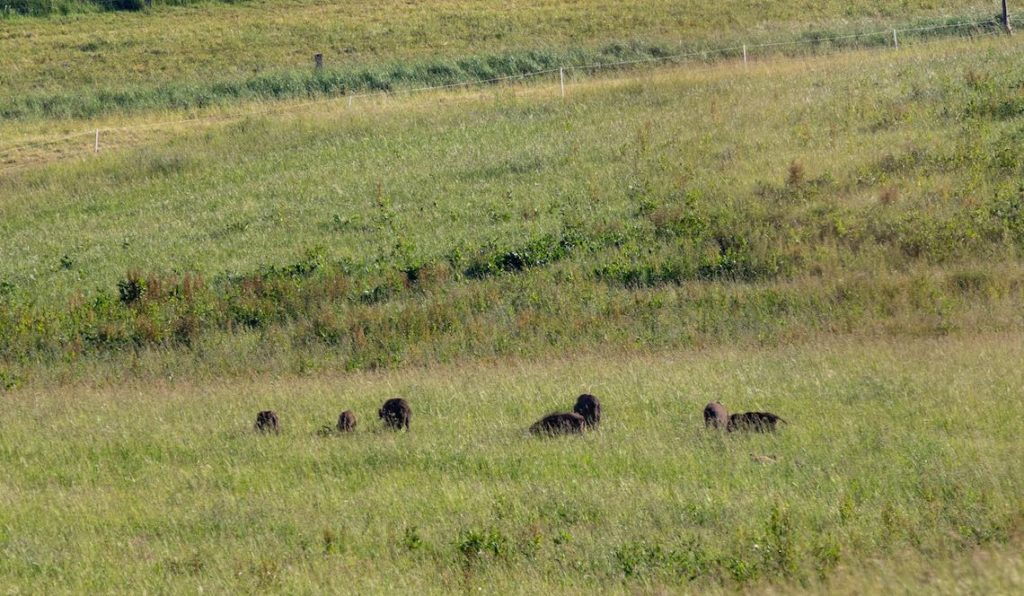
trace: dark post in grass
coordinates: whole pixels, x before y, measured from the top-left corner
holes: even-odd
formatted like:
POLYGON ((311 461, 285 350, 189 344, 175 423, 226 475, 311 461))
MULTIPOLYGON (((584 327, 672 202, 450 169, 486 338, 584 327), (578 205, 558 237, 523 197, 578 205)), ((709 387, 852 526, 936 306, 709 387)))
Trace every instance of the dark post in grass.
POLYGON ((1005 29, 1008 34, 1012 34, 1012 28, 1010 22, 1008 11, 1008 5, 1007 7, 1008 0, 1002 0, 1002 23, 1005 29))
POLYGON ((323 53, 318 53, 314 55, 314 59, 315 69, 319 71, 323 69, 323 53))

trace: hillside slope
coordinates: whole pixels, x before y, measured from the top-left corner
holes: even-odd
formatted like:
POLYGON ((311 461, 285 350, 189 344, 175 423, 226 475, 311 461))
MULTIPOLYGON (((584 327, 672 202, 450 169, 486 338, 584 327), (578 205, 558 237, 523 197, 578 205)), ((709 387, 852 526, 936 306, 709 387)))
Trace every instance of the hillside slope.
MULTIPOLYGON (((71 15, 66 17, 4 19, 0 23, 0 84, 6 92, 0 102, 0 117, 6 119, 83 118, 110 110, 148 110, 175 107, 197 108, 212 102, 232 102, 235 95, 265 97, 298 96, 319 90, 307 82, 314 53, 324 53, 328 72, 336 76, 357 71, 381 84, 400 83, 403 77, 387 74, 396 68, 447 69, 460 61, 473 63, 473 75, 516 73, 515 63, 494 68, 494 61, 567 62, 579 53, 595 59, 608 52, 622 57, 622 45, 636 44, 662 52, 779 40, 963 20, 990 19, 994 7, 974 0, 945 2, 878 0, 851 2, 799 0, 759 2, 755 9, 746 1, 678 2, 669 0, 577 2, 562 0, 536 0, 512 4, 487 0, 427 2, 349 0, 342 2, 287 0, 158 7, 152 11, 71 15)), ((427 72, 416 77, 416 84, 446 81, 427 72)), ((331 93, 359 84, 358 79, 330 88, 331 93)))
POLYGON ((308 367, 332 362, 358 368, 562 349, 593 344, 657 347, 736 341, 775 341, 832 332, 944 333, 959 329, 1016 329, 1022 296, 1021 104, 1016 39, 996 38, 812 59, 665 71, 638 79, 580 81, 563 101, 553 87, 513 87, 489 93, 410 97, 288 119, 252 118, 119 154, 5 175, 0 206, 3 354, 11 362, 146 350, 175 354, 224 349, 223 366, 308 367))

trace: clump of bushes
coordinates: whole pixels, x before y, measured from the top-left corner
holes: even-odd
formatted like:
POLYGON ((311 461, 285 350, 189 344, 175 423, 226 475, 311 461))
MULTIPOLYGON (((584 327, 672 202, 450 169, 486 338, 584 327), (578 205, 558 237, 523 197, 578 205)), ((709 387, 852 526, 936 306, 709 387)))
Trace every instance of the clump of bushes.
MULTIPOLYGON (((1020 300, 1010 280, 977 263, 1024 250, 1024 185, 1003 181, 990 198, 929 210, 918 209, 915 197, 876 201, 866 208, 851 208, 832 196, 847 189, 827 175, 812 178, 788 171, 781 180, 755 185, 747 197, 708 197, 695 190, 645 191, 643 208, 626 217, 578 221, 563 213, 562 225, 516 242, 495 242, 476 248, 460 244, 446 255, 429 257, 405 244, 371 264, 331 260, 323 247, 312 247, 290 263, 209 277, 191 273, 130 270, 106 291, 77 295, 63 308, 37 305, 10 281, 0 280, 0 363, 77 357, 84 354, 151 349, 193 349, 210 333, 250 333, 288 339, 293 349, 343 353, 346 367, 357 368, 388 366, 413 358, 513 352, 533 346, 574 345, 587 335, 637 337, 657 345, 756 330, 761 338, 785 326, 854 328, 857 317, 880 312, 896 318, 905 305, 924 304, 917 312, 924 325, 947 329, 964 300, 1020 300), (827 279, 830 271, 871 274, 881 262, 889 272, 952 262, 962 265, 925 292, 873 282, 859 287, 853 281, 811 297, 794 288, 809 278, 827 279), (674 303, 676 294, 690 296, 693 303, 674 303)), ((912 150, 865 167, 865 194, 882 187, 868 169, 916 167, 944 160, 925 151, 912 150)))
POLYGON ((479 251, 470 261, 463 274, 472 279, 480 279, 504 272, 520 272, 530 268, 549 265, 567 258, 575 252, 589 250, 592 246, 590 240, 578 229, 568 226, 556 234, 546 234, 530 240, 520 247, 509 249, 486 248, 479 251))

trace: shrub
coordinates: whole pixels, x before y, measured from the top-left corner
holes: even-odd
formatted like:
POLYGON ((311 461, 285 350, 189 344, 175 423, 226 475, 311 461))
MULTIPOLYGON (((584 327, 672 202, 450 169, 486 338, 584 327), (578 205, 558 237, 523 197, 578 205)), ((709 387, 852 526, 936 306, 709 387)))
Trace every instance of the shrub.
POLYGON ((138 271, 129 271, 125 278, 119 281, 117 285, 121 303, 128 305, 138 304, 146 293, 146 282, 138 271))
POLYGON ((989 210, 992 217, 997 221, 1013 240, 1024 246, 1024 185, 1020 185, 1015 192, 1003 192, 999 194, 992 200, 989 210))
POLYGON ((484 530, 470 529, 461 531, 456 546, 465 564, 473 564, 488 559, 505 558, 509 553, 509 541, 498 529, 491 528, 484 530))
POLYGON ((788 167, 786 181, 787 186, 796 187, 802 185, 806 178, 805 168, 801 162, 797 160, 793 160, 788 167))
POLYGON ((712 571, 713 563, 700 542, 694 539, 672 548, 665 548, 660 545, 643 542, 630 542, 617 547, 613 553, 616 564, 626 578, 641 578, 648 575, 663 574, 684 578, 690 582, 712 571))

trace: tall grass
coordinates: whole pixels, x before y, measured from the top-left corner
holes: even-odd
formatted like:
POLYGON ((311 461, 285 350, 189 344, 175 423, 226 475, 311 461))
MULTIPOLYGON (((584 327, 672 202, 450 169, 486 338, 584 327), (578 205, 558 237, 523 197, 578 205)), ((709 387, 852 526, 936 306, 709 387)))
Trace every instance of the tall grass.
POLYGON ((896 585, 920 586, 919 569, 960 560, 961 580, 987 591, 1020 581, 1011 568, 963 565, 982 552, 1008 553, 1019 544, 1024 519, 1022 454, 1021 343, 1018 335, 961 339, 835 343, 767 350, 727 349, 648 356, 608 354, 530 364, 509 362, 372 374, 273 378, 199 383, 183 380, 26 390, 4 404, 0 459, 5 476, 0 493, 0 586, 21 591, 114 591, 128 585, 149 591, 428 592, 487 589, 512 592, 763 590, 775 586, 869 591, 884 576, 896 585), (605 408, 601 430, 579 437, 539 440, 525 434, 529 423, 555 408, 567 408, 583 390, 599 395, 605 408), (727 435, 703 430, 701 408, 713 398, 736 410, 771 410, 790 422, 775 436, 727 435), (413 408, 411 433, 384 432, 373 414, 385 397, 406 396, 413 408), (280 436, 255 436, 250 427, 258 409, 277 410, 284 426, 280 436), (348 436, 318 436, 346 408, 359 416, 358 432, 348 436), (919 563, 868 574, 873 562, 909 559, 919 563), (773 456, 771 464, 751 456, 773 456))
MULTIPOLYGON (((507 53, 446 58, 425 58, 364 66, 334 67, 319 71, 308 67, 259 72, 240 77, 217 77, 206 80, 175 80, 159 85, 145 84, 12 94, 0 101, 0 118, 12 120, 39 119, 83 119, 112 114, 127 114, 163 110, 193 110, 245 101, 267 101, 297 98, 317 98, 392 92, 417 88, 493 82, 537 75, 563 67, 586 73, 613 68, 637 68, 637 63, 653 65, 683 62, 698 64, 741 57, 743 50, 734 42, 718 40, 718 46, 701 42, 657 43, 634 41, 568 49, 533 49, 507 53)), ((809 30, 779 45, 751 46, 758 59, 821 54, 844 49, 892 46, 891 32, 868 34, 846 28, 809 30)), ((968 37, 1001 29, 995 18, 977 24, 974 15, 968 17, 921 20, 904 24, 903 44, 939 37, 968 37)), ((747 43, 760 40, 747 37, 747 43)))
MULTIPOLYGON (((57 14, 63 15, 101 11, 138 11, 155 6, 167 5, 172 6, 180 6, 213 0, 0 0, 0 16, 5 16, 13 14, 37 16, 44 16, 57 14)), ((218 0, 224 2, 236 2, 245 0, 218 0)))
MULTIPOLYGON (((570 81, 567 99, 540 85, 324 105, 302 116, 261 116, 117 144, 129 131, 107 130, 103 154, 0 172, 0 592, 201 592, 736 592, 1019 591, 1024 524, 1023 402, 1024 218, 1021 69, 1016 38, 944 41, 894 52, 865 51, 570 81), (567 408, 582 391, 597 394, 605 405, 602 428, 582 436, 539 439, 525 431, 539 416, 567 408), (715 398, 734 411, 769 410, 789 421, 773 436, 705 431, 700 409, 715 398), (374 416, 380 402, 397 394, 413 404, 412 431, 386 433, 374 416), (281 435, 257 436, 251 429, 256 412, 270 408, 283 420, 281 435), (347 408, 357 412, 358 432, 344 436, 319 431, 347 408)), ((564 60, 552 47, 598 48, 623 37, 646 41, 579 57, 654 56, 684 33, 710 45, 769 20, 764 34, 799 34, 843 11, 858 28, 874 17, 942 18, 926 3, 771 2, 762 11, 729 11, 732 3, 569 3, 541 0, 521 12, 493 3, 290 2, 2 20, 0 81, 12 106, 37 95, 78 110, 104 93, 127 93, 122 112, 167 107, 167 95, 259 98, 243 86, 260 79, 279 97, 347 91, 355 74, 403 61, 380 88, 517 70, 525 60, 564 60), (317 75, 241 72, 308 53, 351 49, 352 63, 317 75), (229 51, 245 41, 253 51, 242 60, 229 51), (27 66, 43 47, 53 59, 27 66), (216 82, 191 85, 183 72, 216 82)), ((43 101, 1 130, 59 129, 43 101)))
MULTIPOLYGON (((296 98, 310 98, 387 93, 417 88, 493 82, 532 76, 563 67, 587 73, 627 64, 618 68, 636 67, 638 63, 661 64, 677 62, 704 64, 710 61, 737 59, 743 52, 735 43, 708 47, 708 43, 650 43, 634 41, 626 43, 618 42, 593 48, 581 47, 568 50, 537 49, 499 54, 413 60, 363 66, 317 70, 306 67, 257 73, 240 78, 219 78, 203 81, 172 81, 156 86, 150 84, 14 94, 0 102, 0 117, 13 120, 34 119, 85 119, 111 114, 126 114, 162 110, 193 110, 245 101, 267 101, 296 98)), ((759 59, 782 56, 805 56, 852 48, 888 47, 892 45, 891 33, 869 34, 852 33, 849 29, 807 31, 789 42, 761 47, 753 45, 759 59)), ((946 18, 907 23, 902 44, 938 37, 966 37, 993 32, 1001 27, 995 19, 979 23, 967 18, 946 18)))
POLYGON ((518 353, 544 353, 597 343, 666 347, 737 341, 774 342, 832 332, 947 333, 964 329, 1015 329, 1020 325, 1022 223, 1016 66, 989 57, 1014 50, 1013 42, 993 40, 966 52, 958 44, 810 62, 780 62, 742 75, 734 68, 672 73, 626 84, 598 83, 576 87, 568 101, 518 97, 509 89, 484 102, 439 105, 427 99, 339 112, 336 116, 278 124, 256 119, 137 151, 3 178, 0 339, 8 376, 23 384, 52 365, 152 350, 200 359, 226 342, 235 363, 218 361, 230 371, 256 360, 280 370, 338 366, 359 369, 518 353), (813 69, 827 64, 831 71, 827 85, 813 69))
MULTIPOLYGON (((0 50, 7 66, 0 70, 0 84, 5 88, 0 113, 4 119, 84 117, 93 114, 226 103, 250 97, 272 98, 467 80, 483 74, 518 74, 530 63, 605 61, 608 48, 637 46, 639 51, 623 51, 623 57, 640 57, 656 51, 681 52, 770 41, 805 41, 801 46, 816 51, 835 44, 822 38, 901 26, 916 26, 989 19, 993 7, 973 0, 947 2, 938 10, 932 2, 880 0, 854 3, 811 1, 769 2, 755 12, 738 0, 715 4, 658 0, 641 4, 611 0, 584 3, 543 0, 512 11, 492 0, 411 4, 395 0, 328 3, 294 0, 202 5, 185 9, 73 16, 62 19, 16 19, 5 21, 0 50), (313 74, 312 55, 324 53, 329 74, 313 74)), ((841 43, 879 44, 891 41, 887 35, 846 40, 841 43)))

